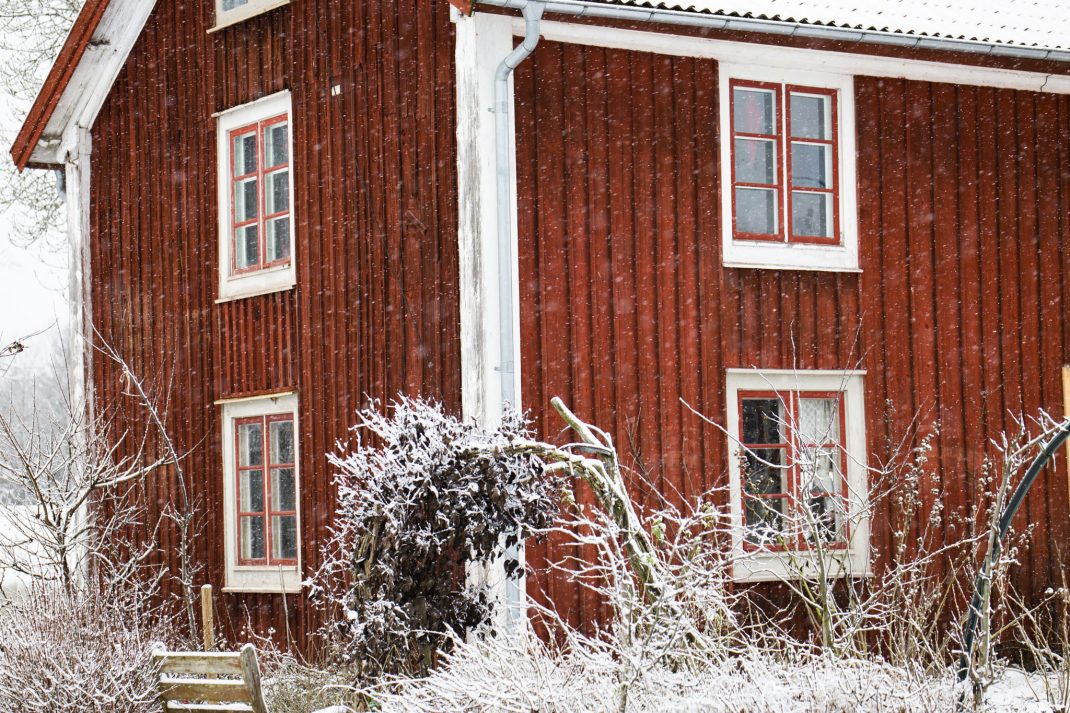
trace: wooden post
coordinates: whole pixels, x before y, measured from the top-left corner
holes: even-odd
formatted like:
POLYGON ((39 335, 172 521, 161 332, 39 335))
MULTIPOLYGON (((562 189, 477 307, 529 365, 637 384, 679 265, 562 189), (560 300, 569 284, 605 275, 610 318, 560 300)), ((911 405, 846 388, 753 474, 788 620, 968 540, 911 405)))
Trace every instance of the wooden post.
POLYGON ((247 643, 240 649, 240 661, 244 679, 249 695, 254 713, 268 713, 263 698, 259 668, 256 655, 255 648, 252 644, 247 643))
POLYGON ((215 646, 214 627, 214 614, 212 596, 213 587, 209 584, 204 584, 201 589, 202 628, 203 642, 203 648, 206 652, 214 650, 215 646))
MULTIPOLYGON (((1070 365, 1064 365, 1062 368, 1062 380, 1063 390, 1064 412, 1063 414, 1064 418, 1070 417, 1070 365)), ((1068 483, 1070 483, 1070 441, 1067 444, 1067 471, 1068 483)))

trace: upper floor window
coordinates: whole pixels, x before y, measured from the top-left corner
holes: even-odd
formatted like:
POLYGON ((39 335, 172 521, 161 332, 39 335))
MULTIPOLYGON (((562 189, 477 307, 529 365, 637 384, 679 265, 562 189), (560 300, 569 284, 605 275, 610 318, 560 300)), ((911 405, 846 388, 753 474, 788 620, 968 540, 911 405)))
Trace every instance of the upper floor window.
POLYGON ((838 270, 858 269, 853 125, 853 80, 848 76, 721 65, 722 141, 724 252, 726 266, 838 270))
POLYGON ((856 372, 776 371, 730 370, 728 374, 729 428, 732 438, 730 467, 736 576, 742 579, 772 579, 790 576, 795 569, 813 566, 823 557, 827 568, 842 574, 863 574, 868 568, 868 520, 865 466, 865 426, 861 374, 856 372))
POLYGON ((289 4, 290 0, 216 0, 216 26, 221 27, 238 22, 283 5, 289 4))
POLYGON ((223 113, 219 116, 220 214, 220 297, 224 299, 284 289, 294 285, 293 240, 290 98, 288 93, 282 93, 223 113))
POLYGON ((288 393, 265 397, 223 402, 224 527, 225 535, 226 584, 229 589, 252 591, 297 591, 300 586, 299 568, 300 540, 298 497, 299 491, 299 462, 296 436, 297 414, 296 394, 288 393))

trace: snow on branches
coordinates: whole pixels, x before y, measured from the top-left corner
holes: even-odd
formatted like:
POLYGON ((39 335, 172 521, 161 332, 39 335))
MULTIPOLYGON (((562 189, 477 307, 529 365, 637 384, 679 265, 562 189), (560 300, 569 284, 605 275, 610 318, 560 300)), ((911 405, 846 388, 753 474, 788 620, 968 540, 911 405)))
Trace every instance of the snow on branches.
MULTIPOLYGON (((339 659, 358 663, 364 675, 374 676, 384 672, 425 671, 433 662, 436 649, 452 636, 487 630, 493 621, 488 587, 466 583, 465 569, 472 564, 487 564, 503 556, 509 547, 550 525, 556 512, 556 482, 545 474, 542 459, 513 446, 530 439, 526 422, 519 415, 507 415, 500 427, 492 431, 447 415, 440 404, 400 396, 386 411, 374 406, 359 413, 353 431, 357 447, 328 457, 336 472, 337 500, 331 538, 322 546, 322 565, 312 580, 312 595, 335 614, 325 633, 339 659)), ((519 561, 506 559, 505 575, 516 579, 523 573, 519 561)))

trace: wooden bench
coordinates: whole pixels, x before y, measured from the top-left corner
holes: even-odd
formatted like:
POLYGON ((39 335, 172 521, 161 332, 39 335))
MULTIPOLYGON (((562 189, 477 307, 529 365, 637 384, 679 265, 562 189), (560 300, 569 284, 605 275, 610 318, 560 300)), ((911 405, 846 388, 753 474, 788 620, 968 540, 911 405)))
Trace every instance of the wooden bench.
POLYGON ((262 696, 260 674, 255 648, 252 644, 247 644, 238 652, 174 652, 158 648, 153 651, 153 659, 160 671, 159 692, 165 712, 186 711, 193 713, 236 712, 268 713, 262 696))

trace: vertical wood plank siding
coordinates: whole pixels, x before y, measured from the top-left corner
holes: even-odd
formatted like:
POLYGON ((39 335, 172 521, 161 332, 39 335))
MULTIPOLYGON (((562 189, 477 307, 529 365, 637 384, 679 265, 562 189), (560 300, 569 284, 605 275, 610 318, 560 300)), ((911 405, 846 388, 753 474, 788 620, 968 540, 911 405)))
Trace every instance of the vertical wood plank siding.
MULTIPOLYGON (((204 568, 197 581, 223 585, 222 464, 218 399, 271 390, 298 389, 300 410, 302 557, 306 575, 317 565, 317 546, 324 540, 333 497, 326 459, 368 398, 387 399, 400 391, 438 397, 456 412, 460 399, 454 126, 453 35, 447 4, 430 0, 367 0, 355 3, 303 0, 211 35, 212 0, 159 3, 103 109, 93 131, 91 231, 92 305, 97 330, 164 399, 169 378, 168 422, 205 515, 194 555, 204 568), (217 305, 217 222, 215 122, 211 114, 284 89, 293 92, 296 289, 217 305)), ((303 597, 270 595, 220 595, 220 619, 231 637, 245 627, 301 641, 317 624, 303 597)), ((92 377, 99 403, 132 406, 114 366, 98 355, 92 377)), ((175 497, 174 474, 169 471, 150 481, 149 497, 153 518, 175 497)), ((164 527, 159 562, 176 569, 176 534, 164 527)), ((175 583, 165 580, 165 596, 177 595, 175 583)))
MULTIPOLYGON (((1070 298, 1070 159, 1067 148, 1069 97, 863 77, 856 78, 861 274, 721 268, 717 120, 717 66, 711 61, 544 42, 516 78, 523 399, 545 437, 561 437, 548 400, 559 394, 582 416, 612 431, 645 506, 655 503, 651 488, 673 503, 727 483, 728 448, 723 434, 702 424, 680 401, 724 423, 725 369, 735 367, 822 369, 865 368, 869 462, 876 464, 890 457, 889 439, 903 435, 916 414, 927 430, 939 424, 933 457, 940 482, 924 485, 945 489, 948 509, 970 518, 980 463, 993 452, 988 439, 1014 427, 1008 413, 1061 412, 1061 365, 1068 361, 1067 302, 1070 298)), ((1021 518, 1038 526, 1014 576, 1028 597, 1052 584, 1065 557, 1068 501, 1064 463, 1057 474, 1041 478, 1021 518)), ((556 600, 575 622, 595 622, 602 612, 593 596, 561 578, 535 577, 528 586, 534 598, 556 600)), ((528 550, 536 567, 567 554, 559 541, 528 550)), ((875 548, 885 551, 890 543, 889 512, 879 512, 873 526, 875 548)), ((964 534, 949 524, 948 542, 964 534)))
MULTIPOLYGON (((924 424, 940 423, 934 454, 950 508, 968 516, 989 438, 1012 426, 1007 412, 1061 409, 1060 365, 1070 360, 1070 162, 1069 97, 863 77, 856 78, 861 274, 721 268, 717 120, 717 67, 713 61, 546 43, 516 73, 523 400, 546 438, 560 437, 560 423, 545 419, 553 394, 613 433, 646 506, 663 497, 675 503, 727 482, 728 444, 684 405, 724 421, 725 369, 735 367, 826 369, 864 367, 870 462, 888 457, 888 438, 902 434, 916 413, 924 424)), ((223 583, 220 398, 296 387, 300 405, 302 556, 306 575, 315 567, 334 499, 326 459, 364 401, 405 391, 439 397, 459 411, 460 369, 453 32, 446 3, 429 0, 303 0, 210 35, 212 0, 160 2, 92 130, 91 299, 96 328, 167 403, 167 421, 205 514, 195 548, 202 582, 223 583), (284 89, 293 92, 296 289, 217 305, 217 232, 215 122, 211 114, 284 89)), ((1067 482, 1062 461, 1058 476, 1043 478, 1027 502, 1026 517, 1039 525, 1015 575, 1027 596, 1055 581, 1067 537, 1067 482)), ((245 626, 302 641, 317 623, 301 596, 220 594, 220 618, 232 637, 245 626)), ((529 586, 538 599, 552 598, 575 621, 595 622, 602 613, 595 598, 562 578, 535 577, 529 586)), ((100 403, 135 411, 115 365, 97 355, 91 379, 100 403)), ((148 483, 154 519, 176 496, 175 474, 166 468, 148 483)), ((177 568, 175 532, 164 527, 158 563, 177 568)), ((560 542, 530 548, 535 566, 562 555, 560 542)), ((889 545, 888 513, 879 513, 873 529, 877 549, 889 545)))

